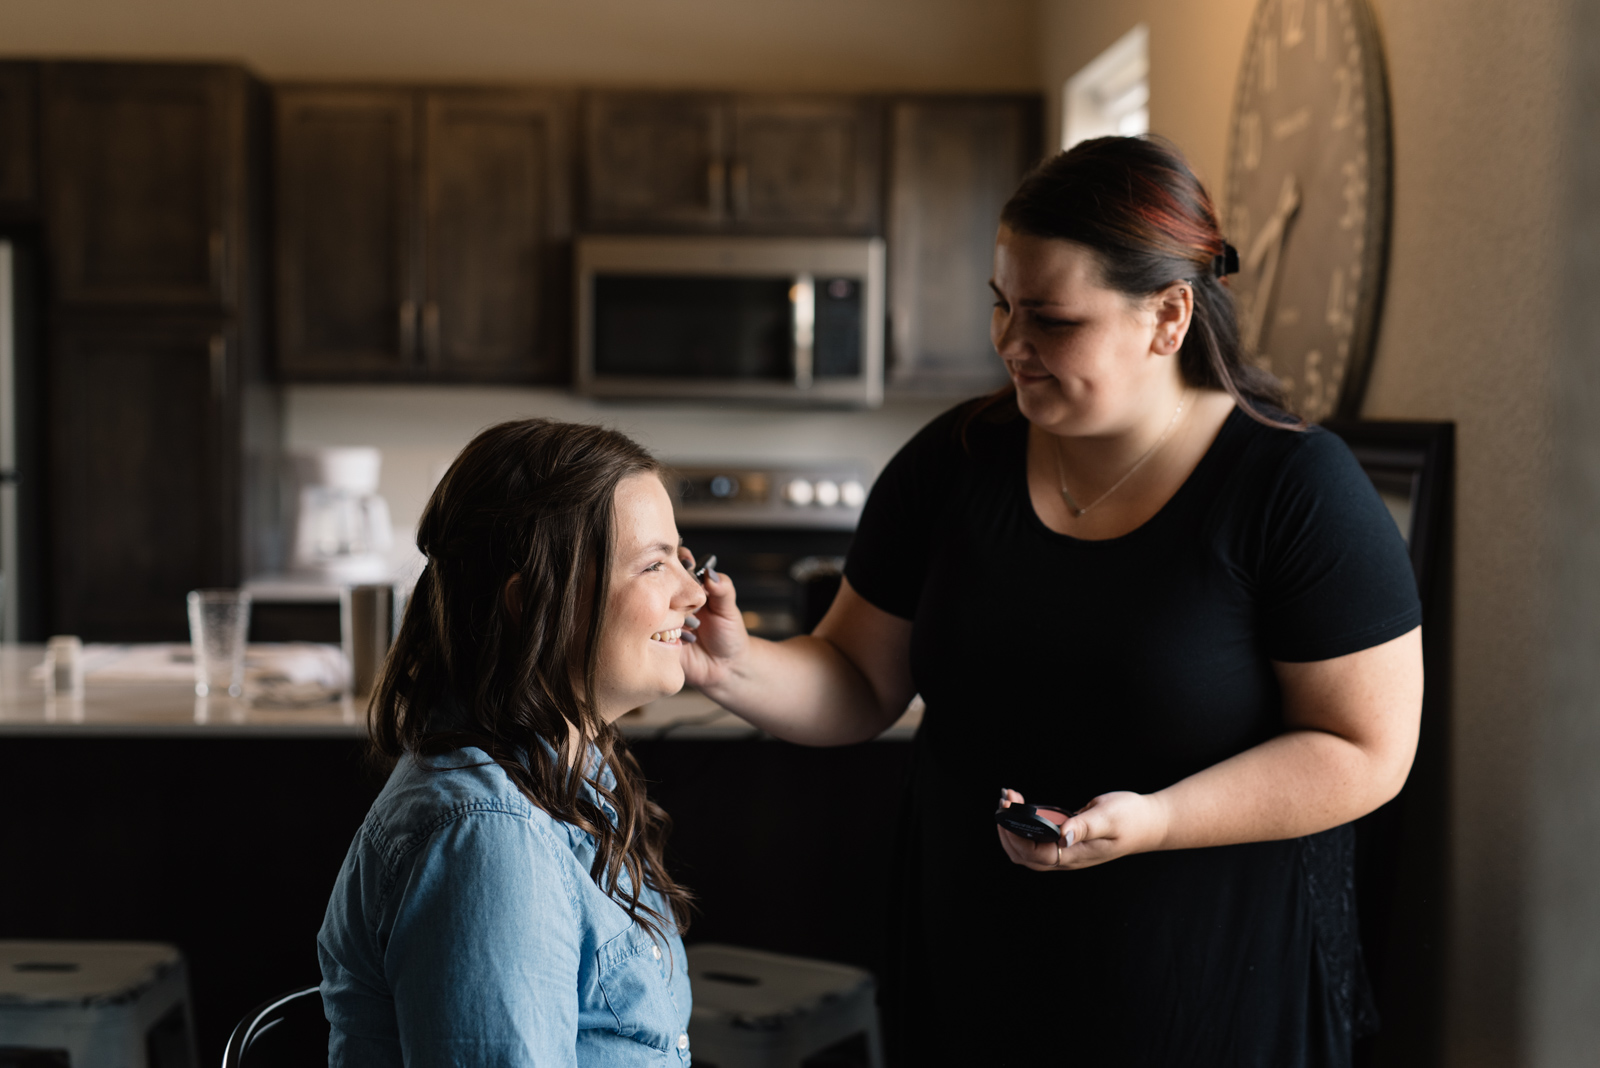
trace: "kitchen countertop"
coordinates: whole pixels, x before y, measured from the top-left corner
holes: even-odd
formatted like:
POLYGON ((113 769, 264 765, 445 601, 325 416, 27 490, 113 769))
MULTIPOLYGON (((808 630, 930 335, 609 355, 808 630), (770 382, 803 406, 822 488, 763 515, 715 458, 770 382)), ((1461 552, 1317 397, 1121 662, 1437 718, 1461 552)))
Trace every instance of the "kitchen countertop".
MULTIPOLYGON (((240 699, 196 696, 190 684, 165 681, 107 683, 88 678, 83 699, 47 698, 43 684, 30 676, 43 659, 43 645, 0 645, 0 737, 37 736, 365 738, 365 707, 348 697, 300 707, 270 707, 240 699)), ((686 690, 625 716, 619 725, 630 740, 670 738, 735 740, 760 737, 764 734, 694 690, 686 690)), ((910 740, 921 718, 921 702, 917 702, 879 740, 910 740)))

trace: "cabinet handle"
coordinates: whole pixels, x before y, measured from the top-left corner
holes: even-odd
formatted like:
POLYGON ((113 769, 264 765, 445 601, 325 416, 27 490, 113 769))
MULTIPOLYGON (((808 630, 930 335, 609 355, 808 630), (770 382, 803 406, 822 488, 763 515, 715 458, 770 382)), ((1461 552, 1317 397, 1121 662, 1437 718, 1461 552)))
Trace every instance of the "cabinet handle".
POLYGON ((722 160, 712 160, 707 167, 708 200, 712 216, 719 219, 724 215, 726 201, 725 166, 722 160))
POLYGON ((227 393, 227 347, 226 338, 221 334, 213 334, 209 342, 210 376, 213 398, 219 402, 225 401, 227 393))
POLYGON ((795 275, 790 291, 794 372, 794 383, 797 389, 810 389, 813 383, 815 308, 815 288, 813 276, 807 272, 795 275))
POLYGON ((429 300, 423 307, 423 340, 425 357, 430 364, 438 363, 441 356, 440 314, 437 302, 429 300))
POLYGON ((731 201, 733 213, 736 218, 746 217, 749 212, 749 193, 748 166, 740 160, 732 165, 730 173, 731 201))
POLYGON ((416 344, 417 311, 415 302, 408 299, 401 302, 399 309, 399 347, 402 360, 409 362, 415 354, 416 344))

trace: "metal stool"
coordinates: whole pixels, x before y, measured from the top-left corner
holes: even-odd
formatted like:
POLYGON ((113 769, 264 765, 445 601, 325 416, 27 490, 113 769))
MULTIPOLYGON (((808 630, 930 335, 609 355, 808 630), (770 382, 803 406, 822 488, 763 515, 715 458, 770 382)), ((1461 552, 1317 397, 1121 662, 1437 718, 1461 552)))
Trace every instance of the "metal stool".
POLYGON ((855 1037, 862 1043, 870 1068, 880 1068, 884 1065, 875 999, 876 982, 870 972, 844 965, 722 945, 704 944, 688 948, 687 963, 694 1001, 689 1027, 695 1065, 719 1068, 798 1068, 805 1060, 855 1037))
POLYGON ((148 943, 42 942, 0 941, 0 1061, 78 1068, 198 1068, 187 974, 181 954, 174 946, 148 943))

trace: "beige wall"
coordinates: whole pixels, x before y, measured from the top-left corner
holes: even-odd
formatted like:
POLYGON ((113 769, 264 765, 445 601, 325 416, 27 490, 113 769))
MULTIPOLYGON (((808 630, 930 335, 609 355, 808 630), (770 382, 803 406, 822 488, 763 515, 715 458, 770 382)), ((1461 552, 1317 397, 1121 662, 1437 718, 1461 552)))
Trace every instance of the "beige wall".
MULTIPOLYGON (((1559 282, 1566 8, 1562 0, 1375 0, 1390 70, 1395 167, 1393 231, 1385 310, 1364 414, 1370 418, 1452 420, 1458 431, 1452 761, 1454 918, 1446 1027, 1451 1066, 1530 1064, 1529 991, 1541 983, 1524 919, 1530 904, 1528 832, 1539 758, 1534 746, 1544 682, 1545 507, 1550 498, 1552 356, 1557 344, 1559 282)), ((1044 0, 1041 67, 1048 93, 1138 21, 1150 25, 1152 128, 1176 140, 1218 193, 1226 153, 1226 117, 1254 0, 1197 4, 1180 0, 1044 0)))
POLYGON ((6 0, 0 7, 0 53, 238 59, 271 78, 583 81, 625 84, 765 87, 1031 89, 1036 85, 1033 0, 448 0, 6 0))

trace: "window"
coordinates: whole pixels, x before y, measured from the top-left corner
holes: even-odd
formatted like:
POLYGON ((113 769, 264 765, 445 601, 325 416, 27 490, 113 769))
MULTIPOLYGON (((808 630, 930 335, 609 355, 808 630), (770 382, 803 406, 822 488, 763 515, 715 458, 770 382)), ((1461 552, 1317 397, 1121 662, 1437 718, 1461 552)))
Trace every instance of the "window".
POLYGON ((1140 23, 1067 81, 1063 90, 1063 120, 1061 144, 1063 150, 1089 138, 1112 135, 1132 136, 1149 132, 1148 27, 1140 23))

